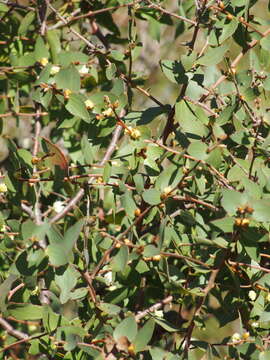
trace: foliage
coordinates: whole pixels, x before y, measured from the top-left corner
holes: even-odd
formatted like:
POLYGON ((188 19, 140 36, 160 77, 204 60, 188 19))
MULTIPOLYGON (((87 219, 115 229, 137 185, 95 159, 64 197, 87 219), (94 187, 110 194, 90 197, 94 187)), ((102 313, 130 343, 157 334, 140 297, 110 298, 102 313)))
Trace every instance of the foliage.
POLYGON ((1 146, 0 220, 1 230, 0 253, 0 332, 1 356, 6 359, 198 359, 267 359, 269 355, 270 288, 269 277, 270 170, 269 166, 270 122, 269 112, 270 66, 269 6, 266 1, 232 0, 139 1, 113 0, 44 1, 0 2, 0 81, 2 92, 0 99, 1 146), (220 329, 210 336, 213 319, 220 329))

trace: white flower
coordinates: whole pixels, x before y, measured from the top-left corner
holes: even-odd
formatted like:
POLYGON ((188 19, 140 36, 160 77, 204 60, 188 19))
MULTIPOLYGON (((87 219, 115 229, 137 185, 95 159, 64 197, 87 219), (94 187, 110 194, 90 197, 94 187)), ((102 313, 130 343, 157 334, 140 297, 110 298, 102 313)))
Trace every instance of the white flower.
POLYGON ((231 338, 232 342, 235 343, 239 343, 237 342, 241 341, 241 337, 239 333, 234 333, 231 338))
POLYGON ((56 65, 53 65, 51 68, 50 73, 51 75, 55 75, 56 74, 60 71, 60 67, 56 65))
POLYGON ((83 65, 79 70, 80 75, 84 75, 88 73, 89 72, 89 68, 85 65, 83 65))
POLYGON ((65 207, 64 202, 60 201, 55 201, 53 205, 53 208, 56 213, 60 213, 65 207))
POLYGON ((254 290, 250 290, 248 294, 249 297, 251 301, 254 301, 256 299, 257 295, 255 291, 254 290))

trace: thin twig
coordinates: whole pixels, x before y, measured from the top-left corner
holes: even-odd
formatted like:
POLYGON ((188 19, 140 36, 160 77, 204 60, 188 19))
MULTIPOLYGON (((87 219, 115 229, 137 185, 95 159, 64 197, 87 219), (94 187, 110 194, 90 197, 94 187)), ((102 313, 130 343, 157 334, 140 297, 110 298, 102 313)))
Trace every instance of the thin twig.
MULTIPOLYGON (((247 49, 243 49, 241 53, 235 58, 231 64, 232 69, 233 68, 236 68, 237 65, 244 56, 248 51, 249 50, 255 47, 261 40, 269 35, 270 35, 270 28, 263 33, 261 38, 259 39, 255 39, 250 42, 247 49)), ((208 93, 203 95, 202 96, 199 101, 202 102, 204 102, 209 95, 213 92, 215 88, 221 84, 227 77, 227 75, 222 75, 210 88, 208 91, 208 93)))
POLYGON ((51 5, 49 1, 50 0, 46 0, 47 6, 60 18, 63 23, 69 27, 70 31, 71 32, 77 37, 83 41, 88 47, 94 50, 97 50, 95 45, 93 44, 83 36, 75 30, 69 26, 69 22, 51 5))
POLYGON ((243 266, 255 269, 268 273, 270 273, 270 269, 257 265, 254 265, 241 262, 236 262, 229 260, 228 259, 228 263, 231 265, 238 266, 243 266))
MULTIPOLYGON (((13 328, 4 318, 0 317, 0 326, 6 330, 9 335, 13 336, 18 339, 27 339, 28 337, 28 335, 27 334, 13 328)), ((1 349, 0 351, 1 353, 1 349)))
POLYGON ((165 9, 149 0, 146 1, 150 4, 149 8, 153 8, 160 11, 161 12, 165 14, 173 17, 188 23, 196 26, 197 22, 192 20, 179 15, 171 12, 165 9))
POLYGON ((148 315, 150 314, 148 313, 154 312, 162 307, 167 304, 171 303, 173 299, 173 298, 171 295, 151 306, 147 309, 139 312, 135 315, 135 319, 137 322, 141 319, 148 315))
POLYGON ((47 332, 43 332, 43 333, 37 335, 29 336, 26 333, 26 337, 22 338, 21 339, 21 340, 15 342, 4 347, 5 348, 0 349, 0 353, 3 352, 4 352, 9 349, 18 345, 29 342, 32 340, 40 338, 48 334, 47 332))

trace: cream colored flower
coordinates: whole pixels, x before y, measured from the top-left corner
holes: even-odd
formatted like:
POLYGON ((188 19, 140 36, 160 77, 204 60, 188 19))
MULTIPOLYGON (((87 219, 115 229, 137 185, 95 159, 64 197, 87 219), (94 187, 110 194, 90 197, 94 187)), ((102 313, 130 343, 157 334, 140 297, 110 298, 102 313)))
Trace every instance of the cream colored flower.
POLYGON ((6 193, 8 190, 6 184, 2 183, 0 185, 0 193, 6 193))
POLYGON ((51 75, 55 75, 56 74, 60 71, 60 67, 56 65, 53 65, 51 68, 50 73, 51 75))
POLYGON ((232 342, 235 343, 239 343, 237 342, 241 341, 241 337, 239 333, 234 333, 231 338, 232 342))
POLYGON ((53 205, 53 208, 56 213, 60 213, 65 207, 64 202, 60 201, 55 201, 53 205))
POLYGON ((114 115, 112 108, 109 108, 105 110, 101 113, 106 117, 110 117, 114 115))
POLYGON ((254 290, 250 290, 248 294, 248 295, 251 301, 252 299, 252 301, 256 300, 257 295, 255 291, 254 290))
POLYGON ((45 67, 48 63, 48 59, 44 57, 42 58, 41 58, 39 62, 40 62, 41 65, 45 67))
POLYGON ((80 75, 84 75, 88 73, 89 72, 89 68, 85 65, 83 65, 79 70, 80 75))
POLYGON ((88 110, 92 110, 94 108, 95 104, 89 99, 86 99, 88 100, 84 100, 86 101, 84 102, 86 107, 88 110))

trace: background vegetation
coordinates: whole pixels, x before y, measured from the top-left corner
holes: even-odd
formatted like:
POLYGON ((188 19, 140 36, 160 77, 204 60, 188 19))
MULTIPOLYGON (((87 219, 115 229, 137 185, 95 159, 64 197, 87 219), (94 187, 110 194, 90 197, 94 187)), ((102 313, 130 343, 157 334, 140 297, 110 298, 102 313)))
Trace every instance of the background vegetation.
POLYGON ((21 0, 17 2, 0 2, 0 117, 1 121, 0 152, 1 169, 0 198, 0 356, 4 359, 152 359, 156 360, 197 359, 266 359, 270 358, 269 339, 270 303, 269 262, 270 187, 269 150, 270 33, 269 5, 266 1, 246 0, 218 1, 208 0, 149 1, 106 0, 34 1, 21 0))

